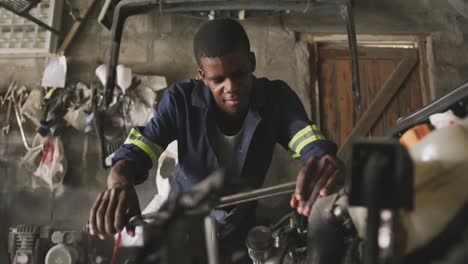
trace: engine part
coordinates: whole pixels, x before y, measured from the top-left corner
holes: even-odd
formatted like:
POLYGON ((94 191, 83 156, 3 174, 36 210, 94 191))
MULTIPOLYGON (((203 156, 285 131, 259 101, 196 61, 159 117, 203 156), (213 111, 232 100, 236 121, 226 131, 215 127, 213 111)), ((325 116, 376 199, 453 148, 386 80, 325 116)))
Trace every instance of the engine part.
POLYGON ((192 215, 182 215, 172 218, 165 223, 159 224, 149 224, 143 227, 144 248, 137 258, 135 263, 145 264, 156 263, 178 263, 182 264, 197 263, 210 263, 208 259, 208 251, 203 246, 210 243, 205 237, 206 234, 204 229, 205 219, 205 214, 199 214, 192 215))
POLYGON ((386 190, 382 190, 380 203, 382 208, 395 209, 404 208, 410 210, 413 208, 413 175, 412 162, 406 149, 401 146, 398 142, 391 140, 362 140, 355 143, 352 150, 351 166, 349 166, 349 172, 346 179, 346 190, 349 195, 349 204, 361 206, 366 204, 366 198, 364 192, 366 188, 366 177, 381 177, 382 181, 378 184, 384 184, 386 190), (372 162, 376 162, 379 164, 372 164, 372 166, 385 166, 386 170, 382 170, 380 174, 375 171, 366 171, 372 162))
POLYGON ((224 180, 224 175, 221 171, 216 171, 201 182, 194 186, 191 190, 170 198, 162 207, 159 212, 134 217, 130 219, 130 224, 137 226, 143 226, 143 232, 144 244, 143 249, 139 252, 135 263, 141 264, 160 263, 175 263, 182 264, 203 263, 216 264, 218 260, 217 254, 214 250, 218 245, 216 233, 216 226, 213 221, 208 215, 219 197, 218 195, 223 186, 224 180), (200 244, 209 246, 204 250, 200 250, 200 244), (184 251, 184 255, 179 253, 184 251))
POLYGON ((248 250, 249 255, 253 261, 254 264, 260 263, 264 263, 270 256, 273 245, 274 240, 270 229, 264 226, 258 226, 251 229, 248 234, 246 243, 248 250))
POLYGON ((217 234, 217 221, 213 217, 207 216, 204 220, 204 226, 206 243, 207 251, 208 263, 213 264, 218 264, 219 262, 218 250, 219 248, 217 234))
POLYGON ((380 253, 380 248, 378 242, 381 219, 381 209, 387 209, 396 210, 401 209, 412 210, 413 206, 413 170, 411 158, 405 148, 397 142, 391 141, 361 141, 354 144, 352 151, 351 167, 348 179, 349 201, 351 205, 365 206, 367 210, 366 235, 365 242, 364 263, 368 264, 377 263, 380 253))
POLYGON ((70 245, 78 243, 80 240, 81 235, 79 232, 75 231, 56 231, 52 234, 51 241, 56 244, 57 244, 61 243, 70 245))
POLYGON ((56 244, 47 252, 45 259, 45 264, 72 264, 85 263, 85 258, 83 242, 83 236, 82 232, 70 230, 59 230, 52 233, 51 239, 52 243, 56 244))
POLYGON ((303 263, 306 259, 306 255, 307 231, 305 225, 305 218, 295 213, 291 213, 286 215, 276 223, 270 227, 260 226, 253 227, 249 232, 246 241, 247 246, 250 258, 252 259, 254 264, 271 264, 296 263, 303 263))
POLYGON ((8 251, 10 255, 11 264, 38 264, 43 263, 46 252, 50 244, 50 228, 46 226, 44 228, 37 225, 19 225, 13 228, 10 228, 9 235, 8 251))
POLYGON ((74 264, 78 263, 79 258, 80 254, 78 249, 72 246, 67 245, 63 244, 59 244, 54 246, 47 252, 45 259, 45 264, 74 264))
MULTIPOLYGON (((409 150, 414 164, 414 204, 415 210, 411 212, 399 212, 398 217, 406 234, 405 245, 405 254, 411 254, 420 251, 448 233, 452 234, 452 239, 444 239, 438 245, 438 251, 442 251, 442 246, 446 247, 449 241, 454 239, 453 235, 466 228, 466 213, 468 201, 468 194, 465 190, 468 180, 466 173, 468 167, 468 119, 465 119, 464 124, 455 125, 433 131, 409 150), (465 220, 455 221, 459 218, 465 220), (433 212, 444 212, 439 214, 433 212)), ((350 208, 350 212, 361 237, 364 235, 366 212, 363 208, 350 208)), ((434 250, 419 255, 436 254, 434 250)))
POLYGON ((360 257, 355 246, 360 243, 354 238, 358 238, 347 209, 347 198, 341 190, 339 193, 320 198, 314 203, 308 220, 307 241, 307 263, 328 264, 349 264, 360 263, 360 257))

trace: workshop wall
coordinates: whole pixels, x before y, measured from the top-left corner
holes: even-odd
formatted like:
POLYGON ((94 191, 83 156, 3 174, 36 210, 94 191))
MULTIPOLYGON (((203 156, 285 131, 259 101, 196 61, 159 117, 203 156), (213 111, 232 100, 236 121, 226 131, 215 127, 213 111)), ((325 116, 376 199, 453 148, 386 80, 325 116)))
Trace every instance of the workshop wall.
MULTIPOLYGON (((86 224, 89 210, 98 192, 105 189, 107 172, 100 168, 98 145, 95 136, 85 136, 72 128, 65 129, 63 140, 68 163, 68 170, 61 193, 52 194, 45 188, 32 189, 30 173, 18 163, 25 153, 17 126, 14 125, 9 135, 0 137, 0 213, 2 221, 0 236, 4 239, 9 226, 23 223, 50 224, 67 228, 80 228, 86 224)), ((444 1, 429 1, 425 0, 411 1, 402 0, 388 1, 359 1, 355 16, 358 34, 427 34, 429 47, 428 56, 433 66, 428 70, 434 98, 438 98, 455 88, 465 80, 468 73, 468 31, 467 20, 444 1)), ((285 80, 299 95, 310 115, 310 82, 307 43, 298 42, 296 32, 327 33, 345 33, 343 23, 338 19, 331 19, 319 16, 296 15, 252 18, 242 21, 251 40, 252 48, 257 58, 256 76, 285 80)), ((166 76, 168 83, 196 77, 196 63, 192 53, 192 37, 203 20, 185 16, 166 16, 147 15, 128 19, 123 37, 119 62, 132 68, 135 73, 166 76)), ((96 23, 101 2, 84 24, 83 28, 67 51, 68 69, 67 82, 81 82, 88 84, 98 81, 94 74, 96 66, 109 61, 110 33, 96 23)), ((45 62, 45 58, 0 58, 0 92, 5 92, 12 79, 31 88, 39 85, 45 62)), ((286 151, 277 148, 265 186, 293 180, 299 168, 298 162, 292 161, 286 151)), ((138 187, 143 207, 155 193, 155 182, 152 176, 147 183, 138 187)), ((269 214, 279 206, 287 209, 287 204, 277 199, 271 199, 266 203, 262 203, 261 215, 269 214)), ((0 263, 6 263, 6 240, 0 238, 0 263)), ((76 0, 71 2, 77 8, 84 8, 87 1, 76 0)), ((68 29, 71 22, 67 14, 64 14, 64 30, 68 29)), ((31 140, 35 128, 29 127, 27 135, 31 140)))

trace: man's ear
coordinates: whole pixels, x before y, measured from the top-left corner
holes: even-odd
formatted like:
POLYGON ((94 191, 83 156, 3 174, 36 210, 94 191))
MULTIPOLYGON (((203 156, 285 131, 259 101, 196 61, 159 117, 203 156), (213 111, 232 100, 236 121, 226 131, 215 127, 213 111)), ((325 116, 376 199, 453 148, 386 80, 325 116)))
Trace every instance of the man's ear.
POLYGON ((256 67, 256 58, 254 52, 251 51, 249 54, 249 60, 251 65, 251 69, 252 73, 255 71, 256 67))
POLYGON ((206 78, 204 71, 200 68, 197 69, 200 79, 205 83, 203 84, 208 85, 206 81, 206 80, 205 76, 206 78))

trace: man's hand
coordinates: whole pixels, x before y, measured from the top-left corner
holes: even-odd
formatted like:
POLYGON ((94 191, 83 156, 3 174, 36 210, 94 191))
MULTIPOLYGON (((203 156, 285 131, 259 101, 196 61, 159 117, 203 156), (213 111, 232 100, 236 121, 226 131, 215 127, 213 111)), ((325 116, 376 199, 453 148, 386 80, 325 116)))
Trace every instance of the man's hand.
POLYGON ((91 209, 89 219, 89 231, 91 235, 98 235, 100 239, 105 239, 106 235, 112 235, 122 230, 125 225, 127 232, 130 236, 134 236, 134 227, 129 225, 128 222, 131 217, 141 214, 138 197, 133 183, 132 172, 135 171, 135 163, 121 160, 113 167, 108 177, 108 190, 100 193, 97 198, 91 209))
POLYGON ((133 185, 128 186, 120 186, 112 188, 100 193, 90 211, 89 224, 89 231, 91 235, 97 234, 100 239, 105 239, 106 235, 110 236, 122 230, 125 225, 127 232, 130 236, 134 236, 134 227, 128 225, 128 222, 131 217, 141 214, 137 195, 133 185))
POLYGON ((343 170, 343 164, 335 155, 328 154, 319 159, 315 157, 310 158, 299 173, 296 182, 296 189, 292 196, 290 204, 292 208, 297 208, 297 212, 302 215, 307 216, 310 214, 311 208, 320 193, 321 197, 328 195, 336 184, 340 182, 341 174, 343 170))

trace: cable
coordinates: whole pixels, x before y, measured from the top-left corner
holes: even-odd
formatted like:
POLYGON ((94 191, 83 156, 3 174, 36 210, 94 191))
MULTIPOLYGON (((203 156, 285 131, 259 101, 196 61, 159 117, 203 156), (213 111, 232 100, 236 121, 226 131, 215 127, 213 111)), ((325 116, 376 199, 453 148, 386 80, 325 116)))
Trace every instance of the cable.
POLYGON ((115 242, 112 255, 111 259, 110 264, 115 264, 116 262, 116 258, 118 251, 119 246, 121 239, 121 232, 119 232, 117 236, 117 238, 115 242))

